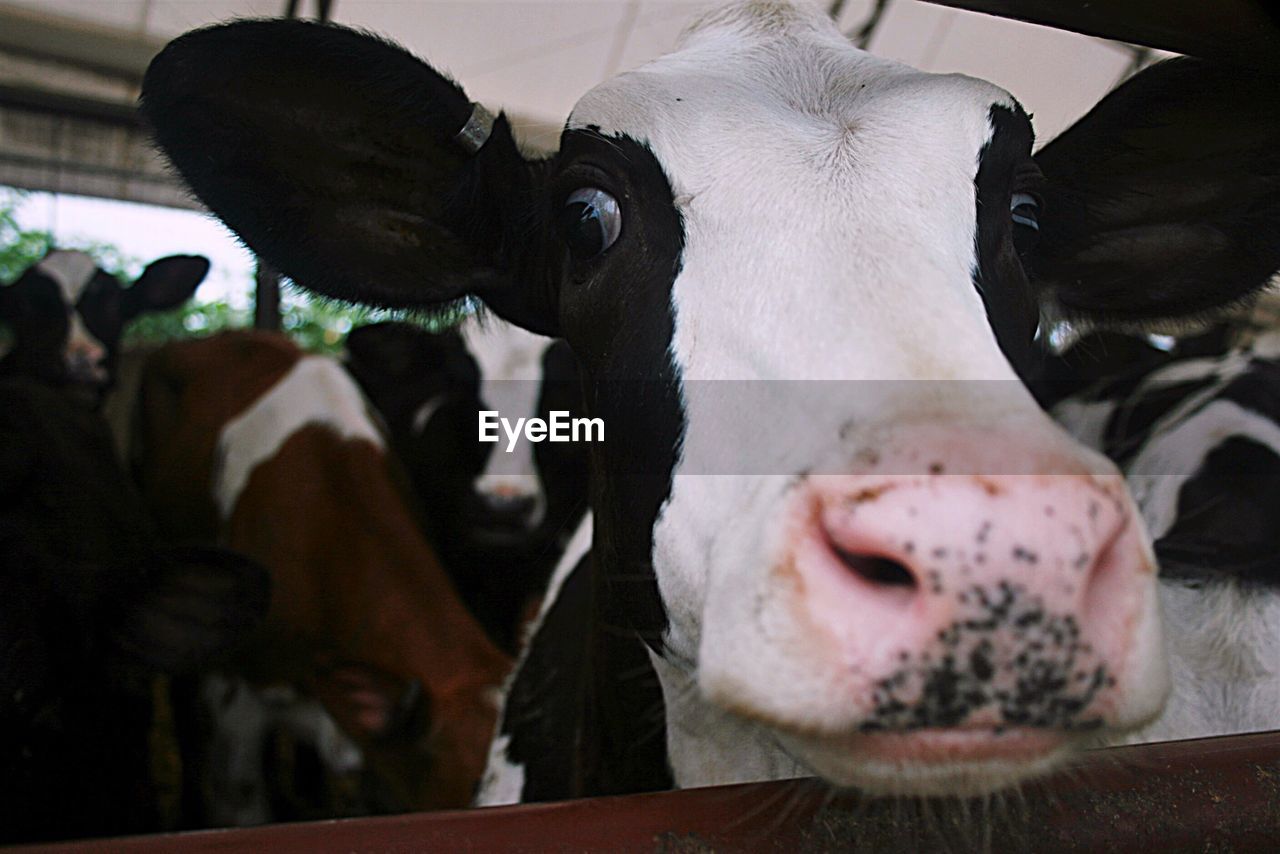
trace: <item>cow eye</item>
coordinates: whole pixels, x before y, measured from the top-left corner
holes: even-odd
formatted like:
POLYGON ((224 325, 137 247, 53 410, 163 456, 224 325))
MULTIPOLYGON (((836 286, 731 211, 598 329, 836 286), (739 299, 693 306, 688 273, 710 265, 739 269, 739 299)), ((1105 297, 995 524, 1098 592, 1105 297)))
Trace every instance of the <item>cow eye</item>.
POLYGON ((1014 241, 1016 248, 1020 251, 1024 251, 1034 243, 1039 231, 1039 223, 1038 219, 1040 204, 1038 199, 1033 194, 1022 192, 1012 193, 1010 207, 1014 241))
POLYGON ((593 187, 579 188, 568 196, 560 216, 561 232, 570 251, 576 258, 583 259, 592 258, 608 249, 616 241, 621 229, 621 213, 617 200, 605 191, 593 187))

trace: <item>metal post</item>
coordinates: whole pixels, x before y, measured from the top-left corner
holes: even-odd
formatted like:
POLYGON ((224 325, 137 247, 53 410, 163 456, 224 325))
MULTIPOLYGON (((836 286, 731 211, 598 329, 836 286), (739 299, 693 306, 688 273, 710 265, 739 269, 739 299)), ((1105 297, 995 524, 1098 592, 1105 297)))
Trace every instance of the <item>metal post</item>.
POLYGON ((254 327, 258 329, 279 330, 281 323, 280 296, 280 274, 259 257, 255 277, 254 327))

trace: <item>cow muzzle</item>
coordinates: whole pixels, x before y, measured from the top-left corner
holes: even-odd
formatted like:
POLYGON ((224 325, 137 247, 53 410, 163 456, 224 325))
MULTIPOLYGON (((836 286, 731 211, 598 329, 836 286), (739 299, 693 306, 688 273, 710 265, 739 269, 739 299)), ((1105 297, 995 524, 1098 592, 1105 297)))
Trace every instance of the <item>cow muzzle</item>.
POLYGON ((1050 767, 1071 748, 1143 724, 1160 712, 1168 687, 1155 607, 1155 566, 1147 536, 1118 473, 1099 474, 1097 458, 1028 448, 1020 437, 947 430, 899 431, 894 444, 911 452, 886 451, 860 473, 805 476, 787 498, 780 557, 769 573, 776 604, 760 606, 758 623, 773 633, 771 662, 792 681, 785 691, 768 691, 747 666, 728 665, 719 654, 703 669, 703 689, 708 698, 777 728, 789 751, 831 782, 913 794, 991 788, 1050 767))

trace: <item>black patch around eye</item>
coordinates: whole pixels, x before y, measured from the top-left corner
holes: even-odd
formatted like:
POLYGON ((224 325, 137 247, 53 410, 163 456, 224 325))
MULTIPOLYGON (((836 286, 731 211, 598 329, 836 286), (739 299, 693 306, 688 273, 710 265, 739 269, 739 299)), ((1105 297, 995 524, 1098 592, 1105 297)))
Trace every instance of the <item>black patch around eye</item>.
POLYGON ((582 187, 571 193, 561 210, 559 223, 560 233, 573 256, 581 260, 595 257, 609 248, 617 238, 621 230, 621 212, 615 198, 603 190, 593 187, 582 187))
POLYGON ((1033 337, 1039 321, 1038 303, 1028 281, 1028 272, 1024 267, 1029 261, 1038 231, 1030 225, 1035 195, 1032 191, 1039 177, 1031 158, 1033 139, 1029 118, 1017 104, 1012 107, 994 105, 988 117, 993 130, 991 139, 980 153, 975 183, 977 202, 977 268, 974 272, 975 284, 983 300, 990 324, 1003 353, 1023 380, 1031 380, 1037 372, 1037 356, 1033 337), (1014 216, 1027 220, 1020 224, 1014 216), (1023 204, 1014 206, 1015 199, 1023 204))
POLYGON ((580 202, 566 204, 561 215, 561 232, 572 254, 579 258, 590 258, 600 253, 604 247, 604 235, 595 211, 592 207, 580 202))
POLYGON ((610 575, 612 622, 632 627, 656 651, 661 651, 668 618, 651 567, 653 529, 661 506, 669 496, 677 451, 685 426, 678 370, 671 357, 675 323, 672 289, 682 264, 684 225, 665 169, 646 143, 626 136, 571 129, 564 133, 553 180, 557 208, 585 189, 627 201, 618 229, 627 235, 587 264, 572 256, 558 273, 562 330, 584 369, 587 414, 606 420, 610 440, 596 450, 597 490, 592 503, 616 513, 617 525, 597 528, 597 542, 607 540, 611 561, 602 563, 603 574, 610 575))
POLYGON ((100 270, 85 290, 77 304, 76 309, 89 332, 110 349, 114 347, 122 331, 124 320, 122 313, 124 292, 119 283, 114 277, 100 270))
POLYGON ((1010 199, 1010 211, 1011 233, 1014 246, 1020 257, 1026 256, 1035 246, 1038 241, 1040 229, 1039 221, 1042 204, 1039 198, 1031 193, 1015 190, 1010 199))
POLYGON ((47 287, 39 287, 32 290, 30 294, 29 303, 37 316, 52 317, 65 314, 71 309, 66 304, 59 290, 55 284, 47 287))

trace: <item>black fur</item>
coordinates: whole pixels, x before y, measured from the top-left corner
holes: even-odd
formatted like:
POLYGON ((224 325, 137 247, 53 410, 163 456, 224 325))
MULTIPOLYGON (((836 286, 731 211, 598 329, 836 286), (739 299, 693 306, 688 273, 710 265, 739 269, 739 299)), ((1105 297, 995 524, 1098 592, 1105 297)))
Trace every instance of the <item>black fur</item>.
POLYGON ((1063 312, 1115 325, 1138 325, 1160 318, 1193 318, 1231 306, 1257 290, 1280 265, 1280 78, 1188 57, 1153 65, 1117 88, 1078 122, 1035 155, 1044 176, 1042 237, 1031 264, 1034 276, 1063 312))
POLYGON ((0 380, 0 646, 0 841, 8 842, 155 831, 164 827, 152 777, 152 675, 189 671, 235 643, 265 615, 269 594, 267 573, 242 557, 214 550, 158 551, 154 527, 135 489, 117 465, 105 422, 76 398, 29 379, 0 380))
POLYGON ((982 296, 989 320, 1005 356, 1024 379, 1034 376, 1038 366, 1034 337, 1039 319, 1039 308, 1013 240, 1009 201, 1014 192, 1039 191, 1040 176, 1030 154, 1034 136, 1029 118, 1019 105, 1013 107, 995 106, 989 110, 993 136, 980 153, 975 185, 977 202, 977 252, 978 268, 975 272, 975 284, 982 296))

